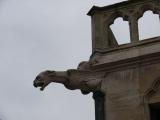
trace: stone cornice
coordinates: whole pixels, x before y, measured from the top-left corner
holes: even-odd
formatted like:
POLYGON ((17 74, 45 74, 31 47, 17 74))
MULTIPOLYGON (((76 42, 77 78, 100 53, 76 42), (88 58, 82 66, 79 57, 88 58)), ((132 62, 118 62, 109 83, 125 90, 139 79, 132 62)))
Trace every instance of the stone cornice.
POLYGON ((92 59, 93 57, 96 61, 91 67, 92 70, 99 71, 104 70, 109 72, 114 71, 115 71, 132 67, 134 67, 142 65, 151 64, 155 63, 160 62, 160 37, 158 37, 153 39, 142 41, 136 44, 130 44, 121 46, 117 48, 108 50, 104 52, 99 51, 94 54, 91 57, 90 61, 94 61, 92 59), (99 55, 98 59, 95 59, 94 56, 98 53, 99 55))
POLYGON ((152 2, 157 0, 128 0, 130 1, 119 2, 121 3, 116 3, 112 5, 101 7, 97 6, 93 6, 89 11, 87 14, 87 15, 92 16, 95 12, 108 11, 114 9, 114 10, 117 9, 124 7, 127 7, 134 4, 141 4, 145 2, 152 1, 152 2))
POLYGON ((120 45, 117 47, 113 48, 109 48, 101 50, 98 50, 97 48, 96 52, 95 50, 91 56, 92 59, 92 55, 93 56, 98 53, 101 54, 110 53, 115 51, 127 49, 135 47, 139 47, 147 45, 156 44, 160 42, 160 36, 157 37, 151 38, 142 40, 136 43, 129 43, 121 45, 120 45))

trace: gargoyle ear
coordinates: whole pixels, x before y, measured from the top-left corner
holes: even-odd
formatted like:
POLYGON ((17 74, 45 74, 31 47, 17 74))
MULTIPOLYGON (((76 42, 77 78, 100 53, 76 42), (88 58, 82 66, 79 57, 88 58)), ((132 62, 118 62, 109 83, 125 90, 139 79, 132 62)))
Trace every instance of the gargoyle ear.
POLYGON ((52 72, 52 74, 56 72, 54 71, 47 70, 46 72, 47 74, 51 74, 52 72))

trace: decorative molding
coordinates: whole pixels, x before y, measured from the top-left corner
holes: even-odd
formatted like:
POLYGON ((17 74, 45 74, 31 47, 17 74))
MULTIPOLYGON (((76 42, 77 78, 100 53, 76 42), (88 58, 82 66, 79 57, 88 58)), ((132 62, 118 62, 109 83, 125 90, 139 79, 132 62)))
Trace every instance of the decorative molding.
POLYGON ((159 77, 155 80, 154 80, 151 86, 144 94, 145 98, 148 99, 154 95, 160 88, 160 77, 159 77))
POLYGON ((120 11, 115 11, 111 13, 109 14, 111 15, 107 15, 107 18, 106 16, 104 22, 106 25, 104 26, 109 26, 114 23, 114 22, 118 17, 122 17, 124 21, 128 21, 129 16, 125 11, 119 10, 120 11))
POLYGON ((160 6, 156 6, 158 5, 151 3, 147 3, 142 5, 141 5, 137 11, 136 10, 135 16, 137 20, 141 18, 146 11, 150 10, 155 14, 159 14, 160 10, 159 12, 160 6))

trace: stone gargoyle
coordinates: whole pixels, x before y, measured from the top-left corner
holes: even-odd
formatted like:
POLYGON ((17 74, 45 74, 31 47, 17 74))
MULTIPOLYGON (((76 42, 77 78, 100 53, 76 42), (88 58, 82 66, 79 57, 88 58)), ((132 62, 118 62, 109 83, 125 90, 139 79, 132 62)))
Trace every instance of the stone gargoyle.
POLYGON ((45 71, 40 73, 36 78, 33 83, 34 86, 36 87, 40 87, 40 90, 44 90, 45 87, 49 85, 49 84, 53 82, 57 83, 61 83, 62 84, 67 88, 71 90, 80 89, 83 94, 89 94, 87 93, 97 91, 99 90, 101 86, 101 82, 104 77, 104 73, 100 72, 96 72, 88 70, 74 69, 70 69, 72 70, 63 71, 57 72, 59 71, 45 71))

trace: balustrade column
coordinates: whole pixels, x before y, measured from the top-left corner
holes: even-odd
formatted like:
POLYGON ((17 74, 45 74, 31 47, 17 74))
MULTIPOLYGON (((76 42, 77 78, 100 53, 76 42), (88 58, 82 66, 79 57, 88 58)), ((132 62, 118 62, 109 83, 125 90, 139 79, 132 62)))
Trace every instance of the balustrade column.
POLYGON ((135 18, 131 18, 129 22, 130 27, 130 31, 131 43, 135 43, 139 41, 139 33, 138 26, 138 22, 135 18))

